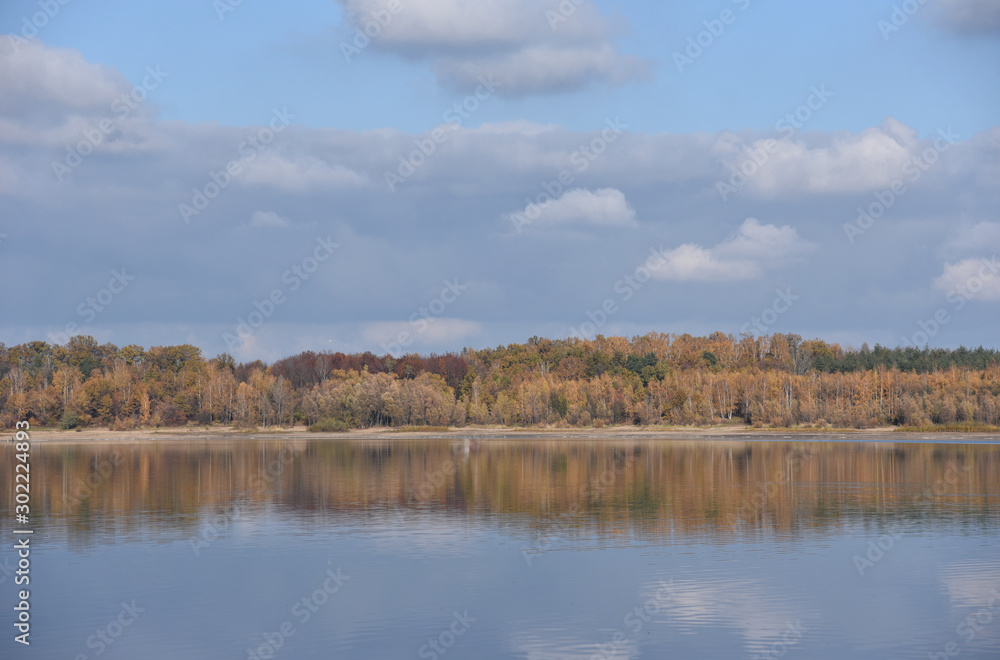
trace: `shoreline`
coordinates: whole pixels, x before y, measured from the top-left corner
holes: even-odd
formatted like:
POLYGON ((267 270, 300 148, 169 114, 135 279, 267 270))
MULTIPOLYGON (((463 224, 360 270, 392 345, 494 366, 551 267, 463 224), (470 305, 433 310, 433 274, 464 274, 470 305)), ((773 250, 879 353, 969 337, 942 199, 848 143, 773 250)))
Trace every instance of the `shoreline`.
POLYGON ((706 428, 621 426, 617 427, 587 428, 458 427, 443 431, 439 429, 424 431, 414 430, 398 431, 383 427, 329 433, 309 432, 304 425, 290 428, 239 430, 230 427, 141 429, 130 431, 115 431, 105 428, 91 428, 80 430, 43 429, 31 430, 31 441, 49 444, 73 444, 95 442, 142 443, 161 441, 229 441, 243 439, 347 440, 362 441, 453 439, 458 440, 527 440, 540 439, 563 440, 683 440, 863 442, 1000 443, 1000 432, 929 431, 910 431, 889 427, 866 429, 762 429, 727 426, 706 428))

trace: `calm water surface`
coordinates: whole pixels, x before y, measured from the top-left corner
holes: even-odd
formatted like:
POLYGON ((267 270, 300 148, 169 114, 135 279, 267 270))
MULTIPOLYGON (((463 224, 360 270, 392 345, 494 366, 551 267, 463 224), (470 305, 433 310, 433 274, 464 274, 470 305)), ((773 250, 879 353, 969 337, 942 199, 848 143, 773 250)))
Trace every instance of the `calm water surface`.
MULTIPOLYGON (((318 441, 270 439, 33 446, 31 472, 33 527, 31 581, 33 625, 30 650, 12 642, 13 552, 7 542, 0 559, 0 603, 7 612, 0 657, 136 659, 359 658, 529 658, 1000 658, 1000 446, 985 444, 872 444, 809 442, 657 441, 468 441, 457 438, 437 441, 318 441)), ((0 483, 13 493, 13 449, 0 454, 0 483)), ((0 506, 0 534, 12 540, 12 498, 0 506)))

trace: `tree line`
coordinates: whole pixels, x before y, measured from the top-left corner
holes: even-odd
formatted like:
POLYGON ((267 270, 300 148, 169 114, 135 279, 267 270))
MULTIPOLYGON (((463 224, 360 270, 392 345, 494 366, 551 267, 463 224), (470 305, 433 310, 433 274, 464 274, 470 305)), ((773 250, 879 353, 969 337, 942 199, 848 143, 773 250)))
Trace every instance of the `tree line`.
POLYGON ((654 333, 630 338, 598 336, 595 340, 531 338, 525 343, 444 355, 400 357, 308 351, 269 364, 238 362, 226 353, 208 359, 193 345, 154 347, 102 345, 90 336, 74 336, 64 346, 38 341, 8 347, 0 343, 0 423, 9 428, 22 419, 36 426, 105 426, 118 431, 143 427, 222 424, 248 428, 304 424, 331 429, 414 426, 503 425, 507 426, 704 425, 740 422, 756 426, 862 428, 889 425, 922 427, 933 425, 995 426, 1000 423, 1000 351, 982 348, 932 349, 871 347, 851 348, 785 333, 764 336, 713 334, 706 337, 654 333))

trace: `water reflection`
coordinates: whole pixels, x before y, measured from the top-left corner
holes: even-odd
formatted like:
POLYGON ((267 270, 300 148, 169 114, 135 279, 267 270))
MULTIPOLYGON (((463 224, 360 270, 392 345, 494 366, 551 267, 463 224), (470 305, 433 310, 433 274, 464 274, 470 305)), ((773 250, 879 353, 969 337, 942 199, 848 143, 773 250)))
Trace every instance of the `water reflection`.
MULTIPOLYGON (((39 447, 33 462, 33 508, 45 510, 45 523, 52 533, 64 532, 74 544, 91 542, 102 534, 188 532, 213 516, 224 521, 243 510, 279 508, 292 516, 349 515, 362 519, 387 511, 430 511, 502 519, 504 523, 546 534, 597 534, 611 541, 624 534, 646 537, 705 536, 723 542, 762 535, 791 535, 832 526, 896 523, 911 526, 942 519, 974 529, 997 525, 1000 487, 1000 453, 995 445, 913 445, 763 442, 588 442, 549 440, 523 441, 339 442, 274 439, 231 442, 66 445, 39 447)), ((0 484, 9 489, 12 470, 1 471, 0 484)))
MULTIPOLYGON (((37 444, 32 455, 32 505, 39 561, 37 589, 40 657, 95 657, 86 640, 133 599, 146 609, 102 658, 220 658, 285 657, 534 659, 684 657, 927 657, 954 642, 965 657, 997 657, 1000 645, 1000 561, 994 551, 1000 530, 1000 445, 665 441, 327 441, 247 438, 239 441, 37 444), (321 590, 340 569, 347 578, 335 593, 321 590), (469 618, 461 634, 449 633, 457 615, 469 618), (296 631, 285 637, 274 636, 286 622, 296 631)), ((0 484, 10 492, 13 457, 0 456, 0 484)), ((0 527, 9 538, 11 512, 3 512, 0 527)))

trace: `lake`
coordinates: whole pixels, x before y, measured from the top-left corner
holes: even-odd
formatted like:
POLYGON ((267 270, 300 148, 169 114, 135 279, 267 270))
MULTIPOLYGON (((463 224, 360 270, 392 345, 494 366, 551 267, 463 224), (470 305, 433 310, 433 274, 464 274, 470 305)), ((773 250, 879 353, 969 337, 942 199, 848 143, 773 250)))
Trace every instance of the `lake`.
MULTIPOLYGON (((252 437, 236 440, 158 440, 139 443, 33 443, 31 458, 31 648, 14 643, 11 609, 16 603, 13 498, 4 497, 0 530, 7 541, 0 557, 0 603, 7 612, 0 657, 164 659, 373 658, 525 658, 530 660, 636 658, 1000 658, 1000 444, 705 440, 479 440, 457 436, 439 440, 329 440, 252 437)), ((14 450, 0 454, 0 483, 13 494, 14 450)))

